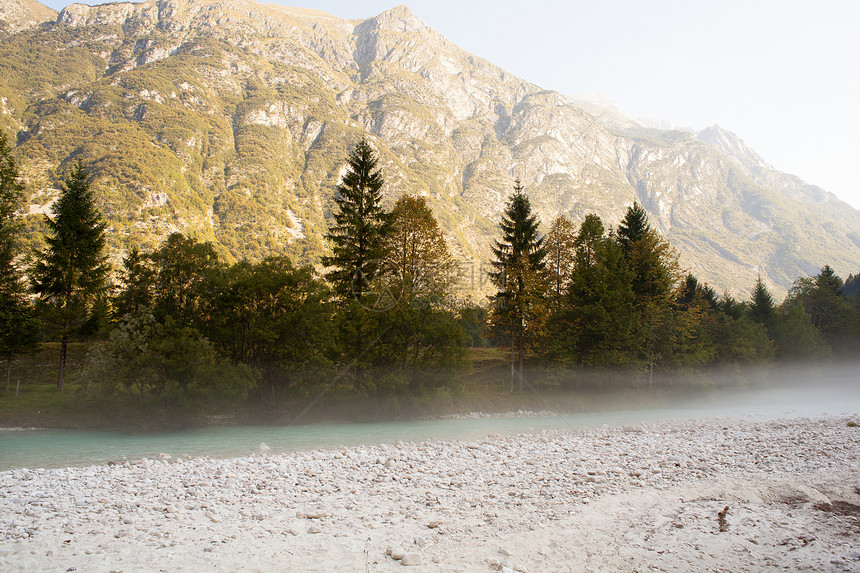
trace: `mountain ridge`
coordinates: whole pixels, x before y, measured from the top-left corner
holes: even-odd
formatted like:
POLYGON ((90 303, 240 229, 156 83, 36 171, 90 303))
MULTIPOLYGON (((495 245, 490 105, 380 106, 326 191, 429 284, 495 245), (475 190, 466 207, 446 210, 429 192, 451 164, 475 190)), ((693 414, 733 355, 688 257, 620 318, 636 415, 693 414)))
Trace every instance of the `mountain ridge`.
MULTIPOLYGON (((152 246, 174 229, 214 242, 225 257, 254 258, 284 252, 303 262, 317 262, 322 254, 334 188, 351 145, 366 132, 380 152, 389 203, 405 192, 426 195, 457 255, 477 268, 487 257, 498 218, 514 178, 521 177, 546 227, 560 213, 579 221, 590 211, 614 225, 634 199, 644 204, 653 223, 680 249, 683 264, 720 290, 747 291, 760 273, 777 292, 784 292, 794 279, 827 263, 846 276, 860 264, 860 213, 821 189, 772 168, 734 134, 716 126, 694 133, 657 130, 636 125, 606 126, 566 96, 539 87, 455 46, 402 5, 365 20, 348 20, 318 11, 259 4, 250 0, 149 0, 137 4, 69 5, 53 21, 11 33, 0 52, 0 127, 12 135, 29 184, 30 212, 46 212, 57 190, 50 188, 74 159, 90 161, 111 231, 111 246, 116 256, 132 245, 152 246), (39 53, 51 64, 39 66, 39 53)), ((28 217, 32 233, 39 230, 38 217, 28 217)), ((24 0, 0 0, 0 16, 5 6, 24 0)))

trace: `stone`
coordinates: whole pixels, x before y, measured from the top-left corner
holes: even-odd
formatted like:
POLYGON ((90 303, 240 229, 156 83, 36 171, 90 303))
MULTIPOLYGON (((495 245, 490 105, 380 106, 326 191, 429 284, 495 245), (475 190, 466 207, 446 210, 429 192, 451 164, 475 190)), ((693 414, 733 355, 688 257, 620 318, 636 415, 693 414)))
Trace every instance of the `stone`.
POLYGON ((402 566, 419 566, 423 563, 420 555, 416 553, 406 553, 400 561, 402 566))

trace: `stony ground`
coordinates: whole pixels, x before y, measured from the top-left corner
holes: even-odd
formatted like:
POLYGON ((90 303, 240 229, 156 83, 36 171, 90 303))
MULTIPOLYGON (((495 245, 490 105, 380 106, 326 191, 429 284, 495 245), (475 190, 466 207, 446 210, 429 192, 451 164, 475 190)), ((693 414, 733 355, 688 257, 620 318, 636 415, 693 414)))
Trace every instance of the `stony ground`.
POLYGON ((228 460, 164 458, 82 468, 0 472, 0 571, 394 571, 406 565, 416 571, 760 571, 765 570, 860 571, 860 428, 849 425, 849 418, 828 417, 764 422, 666 423, 490 437, 478 442, 438 442, 258 456, 228 460))

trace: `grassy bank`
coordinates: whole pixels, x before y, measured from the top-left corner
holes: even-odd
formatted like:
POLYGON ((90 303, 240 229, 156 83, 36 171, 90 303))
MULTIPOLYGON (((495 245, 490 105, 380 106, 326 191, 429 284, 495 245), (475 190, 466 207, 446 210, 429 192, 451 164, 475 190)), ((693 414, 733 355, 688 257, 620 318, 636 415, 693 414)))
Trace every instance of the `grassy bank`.
MULTIPOLYGON (((94 397, 92 393, 82 391, 81 381, 75 377, 83 366, 89 343, 72 343, 69 349, 68 377, 63 395, 58 391, 56 383, 59 344, 49 343, 41 346, 36 353, 16 358, 11 373, 9 391, 0 391, 0 427, 101 428, 153 429, 163 427, 214 424, 283 424, 325 421, 361 421, 434 417, 475 412, 498 413, 517 411, 581 412, 661 407, 680 397, 709 389, 704 377, 670 380, 661 378, 651 388, 646 379, 625 377, 613 372, 575 373, 543 370, 535 360, 528 364, 522 393, 516 380, 512 386, 508 353, 496 348, 470 349, 469 368, 450 386, 423 396, 393 395, 368 397, 347 393, 329 393, 302 400, 284 398, 273 401, 250 400, 193 418, 183 417, 148 407, 139 400, 131 399, 109 402, 94 397)), ((4 362, 0 371, 5 376, 4 362)))

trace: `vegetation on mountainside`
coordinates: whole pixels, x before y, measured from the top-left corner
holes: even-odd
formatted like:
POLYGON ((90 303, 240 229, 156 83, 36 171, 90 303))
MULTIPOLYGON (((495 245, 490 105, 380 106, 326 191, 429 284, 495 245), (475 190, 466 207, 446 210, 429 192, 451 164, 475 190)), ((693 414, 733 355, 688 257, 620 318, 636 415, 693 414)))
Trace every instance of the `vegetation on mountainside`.
MULTIPOLYGON (((236 13, 220 24, 202 14, 162 11, 157 15, 108 6, 93 8, 89 22, 47 24, 8 36, 0 46, 0 130, 11 136, 14 155, 21 160, 26 199, 34 211, 49 212, 57 187, 78 159, 88 164, 97 201, 107 225, 107 247, 112 261, 118 261, 132 248, 154 249, 175 230, 211 244, 229 262, 285 255, 302 264, 318 264, 323 256, 343 157, 367 133, 376 146, 391 185, 384 204, 388 210, 401 195, 424 195, 458 258, 488 261, 490 244, 511 177, 520 176, 528 186, 533 206, 547 224, 559 213, 580 224, 592 212, 613 226, 635 196, 647 210, 654 226, 681 251, 681 262, 714 284, 746 293, 759 271, 780 296, 795 277, 813 272, 820 260, 847 274, 856 260, 858 218, 812 188, 766 168, 756 172, 692 134, 658 131, 608 134, 591 118, 553 92, 543 91, 465 53, 436 35, 405 38, 401 30, 361 26, 353 33, 337 19, 315 20, 262 10, 264 19, 236 13)), ((25 221, 27 247, 44 248, 41 213, 34 213, 25 221)))

